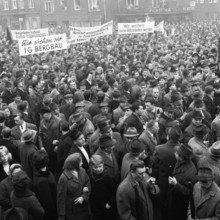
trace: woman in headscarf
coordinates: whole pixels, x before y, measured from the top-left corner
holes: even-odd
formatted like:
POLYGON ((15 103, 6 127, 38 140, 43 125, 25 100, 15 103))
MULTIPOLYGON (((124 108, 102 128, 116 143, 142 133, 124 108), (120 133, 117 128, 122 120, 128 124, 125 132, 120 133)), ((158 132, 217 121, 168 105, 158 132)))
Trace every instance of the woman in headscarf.
POLYGON ((89 198, 91 191, 90 181, 88 176, 83 168, 81 167, 82 163, 82 158, 79 153, 75 153, 68 156, 64 163, 63 172, 60 178, 58 183, 57 194, 57 204, 58 214, 59 220, 90 220, 91 216, 89 208, 89 198))

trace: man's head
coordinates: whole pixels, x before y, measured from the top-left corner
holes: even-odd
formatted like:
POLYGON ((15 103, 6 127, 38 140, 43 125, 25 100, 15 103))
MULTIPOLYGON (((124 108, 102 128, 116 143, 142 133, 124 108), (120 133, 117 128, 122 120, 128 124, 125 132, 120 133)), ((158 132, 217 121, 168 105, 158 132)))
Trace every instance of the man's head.
POLYGON ((134 102, 133 104, 132 102, 132 108, 131 108, 133 112, 137 114, 138 116, 142 116, 143 112, 143 105, 142 104, 138 102, 134 102))
POLYGON ((134 179, 134 180, 138 182, 142 182, 146 174, 146 168, 144 162, 141 160, 135 160, 131 163, 130 167, 130 171, 131 175, 134 179))
POLYGON ((152 93, 155 98, 158 98, 159 96, 159 90, 156 86, 154 89, 153 87, 152 93))
POLYGON ((212 169, 209 167, 199 167, 198 174, 198 179, 200 184, 202 188, 202 189, 207 190, 210 188, 213 182, 214 177, 214 173, 212 169))
POLYGON ((157 121, 155 120, 150 120, 150 121, 146 123, 146 126, 148 130, 154 134, 157 134, 159 130, 159 125, 157 121))
POLYGON ((24 123, 23 116, 21 113, 18 113, 14 118, 15 124, 19 126, 23 124, 24 123))
POLYGON ((202 125, 202 122, 204 118, 204 116, 202 112, 203 111, 198 111, 194 110, 192 114, 192 122, 195 126, 199 126, 202 125))
POLYGON ((155 101, 153 97, 148 97, 145 101, 145 106, 147 111, 149 111, 149 112, 153 110, 155 106, 155 101))

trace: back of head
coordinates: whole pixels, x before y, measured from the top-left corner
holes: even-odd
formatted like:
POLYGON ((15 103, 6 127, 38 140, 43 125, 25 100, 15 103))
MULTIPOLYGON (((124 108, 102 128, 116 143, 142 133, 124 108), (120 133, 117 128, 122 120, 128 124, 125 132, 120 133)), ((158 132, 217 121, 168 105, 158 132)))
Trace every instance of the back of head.
POLYGON ((14 174, 12 178, 12 182, 15 192, 23 192, 28 189, 30 188, 30 180, 25 171, 22 170, 14 174))
POLYGON ((179 142, 177 141, 181 140, 182 136, 182 132, 179 126, 177 125, 172 127, 168 130, 168 134, 169 140, 172 140, 174 142, 179 142))
POLYGON ((28 220, 28 214, 26 210, 22 208, 16 207, 12 207, 14 208, 11 208, 4 212, 2 220, 28 220))
POLYGON ((33 161, 35 169, 38 170, 43 169, 41 168, 47 167, 48 163, 49 163, 49 159, 47 153, 43 150, 39 150, 35 152, 33 157, 33 161))

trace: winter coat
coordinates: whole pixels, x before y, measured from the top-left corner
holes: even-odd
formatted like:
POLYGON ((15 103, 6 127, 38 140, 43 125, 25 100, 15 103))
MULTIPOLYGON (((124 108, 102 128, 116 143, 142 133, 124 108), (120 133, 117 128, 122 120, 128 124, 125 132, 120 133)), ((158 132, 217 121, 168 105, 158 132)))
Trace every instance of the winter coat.
POLYGON ((78 179, 69 172, 71 171, 64 170, 59 180, 57 190, 57 204, 58 214, 59 220, 90 220, 91 218, 91 214, 90 214, 88 202, 89 202, 89 198, 91 191, 91 187, 90 183, 89 178, 84 169, 82 168, 81 167, 78 173, 78 179), (83 204, 74 204, 75 199, 79 198, 77 197, 83 197, 84 199, 83 204), (87 187, 89 192, 83 192, 83 187, 87 187))
POLYGON ((189 161, 185 161, 181 162, 177 161, 173 173, 173 177, 175 177, 177 181, 177 183, 174 187, 170 185, 169 190, 169 194, 168 198, 169 204, 168 210, 169 208, 169 219, 172 220, 187 220, 187 213, 190 200, 191 202, 193 187, 194 185, 197 180, 196 173, 197 175, 197 171, 195 166, 191 160, 187 160, 189 161))
POLYGON ((195 211, 195 216, 199 219, 212 220, 216 220, 220 219, 220 190, 216 183, 213 182, 212 186, 211 187, 205 195, 204 194, 204 193, 199 182, 195 184, 193 192, 193 196, 195 211))
POLYGON ((91 210, 93 215, 93 219, 96 220, 104 220, 102 219, 109 220, 115 220, 116 212, 117 214, 116 205, 116 192, 117 188, 114 185, 114 184, 110 178, 107 174, 105 170, 100 174, 94 174, 90 169, 89 171, 89 176, 91 184, 91 193, 90 198, 91 210), (110 204, 110 209, 106 209, 106 204, 110 204))
POLYGON ((57 188, 55 180, 54 175, 49 171, 48 170, 44 172, 35 170, 34 172, 33 179, 33 189, 36 195, 36 196, 44 209, 45 213, 44 220, 52 220, 50 219, 56 220, 57 218, 56 200, 56 196, 57 188))
POLYGON ((116 197, 118 213, 119 213, 120 220, 142 220, 146 219, 149 220, 153 220, 153 209, 151 199, 149 194, 149 190, 152 194, 155 194, 159 192, 159 191, 158 187, 150 188, 146 181, 149 178, 146 174, 145 178, 142 183, 143 187, 143 191, 141 188, 138 183, 134 180, 130 173, 118 187, 116 197))
POLYGON ((28 220, 43 220, 44 216, 44 210, 40 203, 34 194, 34 193, 28 190, 24 191, 26 192, 18 193, 14 191, 13 191, 11 195, 11 199, 12 207, 19 207, 25 209, 28 213, 28 220))

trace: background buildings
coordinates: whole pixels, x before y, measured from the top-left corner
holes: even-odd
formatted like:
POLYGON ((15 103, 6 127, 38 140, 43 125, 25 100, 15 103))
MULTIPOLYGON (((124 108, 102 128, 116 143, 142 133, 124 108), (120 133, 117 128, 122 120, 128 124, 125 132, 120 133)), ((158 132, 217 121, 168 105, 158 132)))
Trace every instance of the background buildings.
POLYGON ((61 26, 65 25, 82 26, 95 26, 106 22, 110 20, 113 20, 121 22, 133 22, 144 21, 147 16, 152 17, 156 20, 176 21, 180 20, 197 19, 210 18, 220 16, 220 0, 193 0, 195 1, 187 0, 0 0, 0 26, 3 30, 7 25, 12 29, 29 29, 57 25, 61 26))

